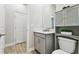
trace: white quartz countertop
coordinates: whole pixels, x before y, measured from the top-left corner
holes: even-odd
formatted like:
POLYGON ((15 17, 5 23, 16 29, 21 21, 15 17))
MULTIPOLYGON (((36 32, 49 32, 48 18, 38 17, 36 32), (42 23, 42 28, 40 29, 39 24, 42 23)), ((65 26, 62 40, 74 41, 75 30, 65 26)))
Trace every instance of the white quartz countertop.
POLYGON ((55 30, 51 31, 33 31, 35 32, 45 34, 51 34, 55 33, 55 30))

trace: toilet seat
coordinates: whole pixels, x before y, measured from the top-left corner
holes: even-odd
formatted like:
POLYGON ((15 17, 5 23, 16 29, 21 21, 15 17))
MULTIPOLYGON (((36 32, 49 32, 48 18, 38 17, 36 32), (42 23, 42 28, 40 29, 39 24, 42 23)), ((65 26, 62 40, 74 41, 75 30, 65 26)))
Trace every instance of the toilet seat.
POLYGON ((51 54, 70 54, 60 49, 56 50, 51 54))

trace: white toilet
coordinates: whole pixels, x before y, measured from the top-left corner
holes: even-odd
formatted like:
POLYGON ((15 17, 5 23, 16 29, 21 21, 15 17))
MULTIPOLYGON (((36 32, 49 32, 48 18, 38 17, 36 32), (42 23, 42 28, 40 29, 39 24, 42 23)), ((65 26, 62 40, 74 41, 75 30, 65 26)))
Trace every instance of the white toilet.
POLYGON ((74 53, 76 45, 76 42, 78 41, 67 38, 62 37, 58 37, 59 41, 58 39, 60 49, 53 51, 53 54, 69 54, 74 53))

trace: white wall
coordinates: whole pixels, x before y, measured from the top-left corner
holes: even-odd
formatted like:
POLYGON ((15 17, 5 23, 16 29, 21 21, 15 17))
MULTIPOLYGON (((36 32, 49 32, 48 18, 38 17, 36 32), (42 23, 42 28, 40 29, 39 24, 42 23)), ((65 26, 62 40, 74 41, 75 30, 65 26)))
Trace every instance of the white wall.
POLYGON ((42 5, 38 5, 34 4, 36 5, 30 5, 30 24, 31 30, 38 29, 38 30, 42 29, 42 5))
POLYGON ((13 25, 14 19, 13 15, 14 17, 13 9, 11 5, 5 5, 5 24, 6 34, 5 45, 10 44, 14 42, 14 35, 13 32, 14 34, 13 25))
POLYGON ((30 4, 29 6, 28 4, 28 15, 29 13, 28 18, 29 16, 27 23, 28 21, 27 26, 27 36, 28 34, 27 39, 27 50, 29 50, 29 51, 33 49, 34 49, 34 40, 33 31, 36 30, 40 30, 42 27, 42 19, 41 12, 42 14, 41 10, 42 12, 41 7, 42 9, 41 5, 34 5, 30 4))
POLYGON ((54 18, 55 12, 55 5, 51 4, 53 5, 49 4, 45 4, 47 5, 43 5, 43 9, 42 14, 43 18, 42 16, 42 25, 44 29, 48 28, 52 28, 52 23, 53 23, 51 19, 52 15, 54 18))

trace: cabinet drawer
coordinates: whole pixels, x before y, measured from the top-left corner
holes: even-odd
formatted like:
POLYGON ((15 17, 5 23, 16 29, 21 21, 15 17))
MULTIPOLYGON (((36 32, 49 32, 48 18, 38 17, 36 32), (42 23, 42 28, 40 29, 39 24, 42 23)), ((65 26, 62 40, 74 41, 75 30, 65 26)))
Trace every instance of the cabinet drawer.
POLYGON ((40 33, 35 33, 35 36, 38 36, 42 38, 45 38, 45 35, 40 33))

